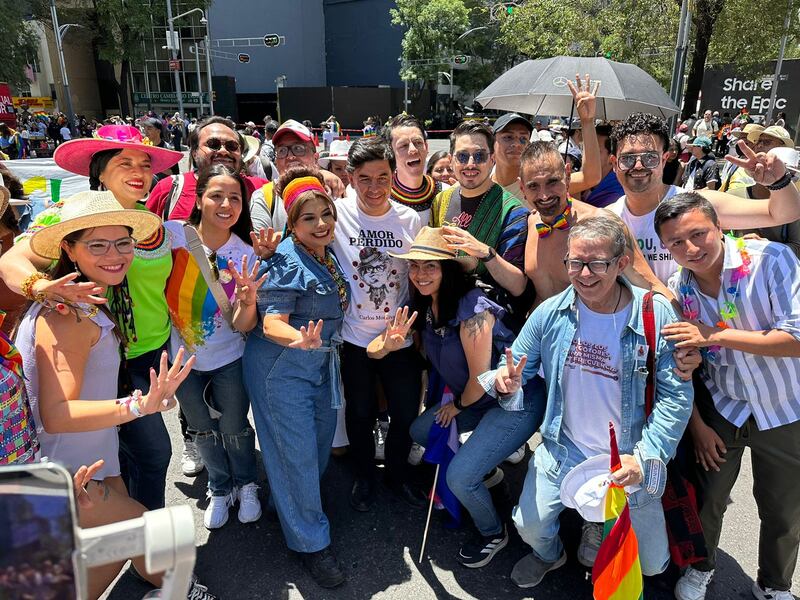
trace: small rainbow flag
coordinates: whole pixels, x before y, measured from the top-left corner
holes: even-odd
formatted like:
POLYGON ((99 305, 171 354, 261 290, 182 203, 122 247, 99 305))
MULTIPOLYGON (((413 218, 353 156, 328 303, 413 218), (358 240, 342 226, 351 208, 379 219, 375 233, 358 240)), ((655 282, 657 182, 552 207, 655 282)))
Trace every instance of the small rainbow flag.
MULTIPOLYGON (((643 600, 643 582, 638 550, 638 541, 632 526, 629 507, 623 487, 611 481, 605 500, 605 517, 603 539, 592 572, 595 600, 643 600)), ((621 468, 620 456, 613 424, 609 423, 610 445, 611 452, 610 469, 612 473, 621 468)))
MULTIPOLYGON (((202 346, 208 338, 224 321, 217 303, 207 284, 193 255, 185 248, 173 249, 173 268, 166 289, 166 297, 173 324, 181 335, 189 351, 194 351, 198 346, 202 346)), ((220 281, 225 292, 230 299, 234 291, 236 281, 220 281)), ((217 256, 217 266, 221 274, 227 267, 225 259, 217 256)))

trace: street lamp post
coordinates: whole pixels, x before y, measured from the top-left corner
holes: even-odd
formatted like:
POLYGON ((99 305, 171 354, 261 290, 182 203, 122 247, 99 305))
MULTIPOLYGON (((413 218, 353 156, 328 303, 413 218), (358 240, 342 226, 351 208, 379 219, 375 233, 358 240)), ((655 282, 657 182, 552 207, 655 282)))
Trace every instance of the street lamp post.
POLYGON ((198 8, 194 8, 190 10, 173 17, 171 15, 171 11, 170 0, 167 0, 168 14, 168 19, 171 32, 173 29, 173 22, 178 19, 193 13, 198 12, 202 15, 200 21, 201 24, 205 25, 205 31, 204 44, 206 52, 206 61, 209 101, 209 105, 210 115, 214 114, 212 75, 210 53, 211 48, 210 43, 209 24, 206 12, 202 9, 198 8))
POLYGON ((68 127, 71 133, 75 136, 74 112, 69 87, 69 83, 65 63, 62 42, 62 37, 70 25, 65 25, 63 29, 59 26, 58 21, 55 0, 50 0, 51 10, 56 43, 62 80, 63 93, 66 106, 68 122, 68 127))
MULTIPOLYGON (((176 44, 175 45, 176 38, 174 28, 174 19, 172 16, 171 0, 166 0, 169 35, 170 36, 168 45, 170 48, 173 61, 177 61, 178 59, 176 44)), ((178 109, 181 119, 184 119, 184 110, 182 98, 182 93, 180 76, 177 70, 173 69, 173 73, 177 99, 178 109)), ((178 36, 178 44, 180 42, 178 36)))

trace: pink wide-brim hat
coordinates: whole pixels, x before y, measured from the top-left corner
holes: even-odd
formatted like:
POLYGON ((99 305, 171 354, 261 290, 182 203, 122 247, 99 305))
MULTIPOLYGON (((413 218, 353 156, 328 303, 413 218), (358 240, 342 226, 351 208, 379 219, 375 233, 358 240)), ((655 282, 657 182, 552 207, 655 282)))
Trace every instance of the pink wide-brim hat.
POLYGON ((106 125, 98 129, 93 138, 82 138, 65 142, 57 147, 53 156, 54 160, 59 167, 76 174, 88 177, 91 159, 97 152, 120 149, 131 149, 140 151, 150 155, 152 173, 159 173, 168 169, 177 164, 183 157, 183 153, 147 144, 136 127, 125 125, 106 125))

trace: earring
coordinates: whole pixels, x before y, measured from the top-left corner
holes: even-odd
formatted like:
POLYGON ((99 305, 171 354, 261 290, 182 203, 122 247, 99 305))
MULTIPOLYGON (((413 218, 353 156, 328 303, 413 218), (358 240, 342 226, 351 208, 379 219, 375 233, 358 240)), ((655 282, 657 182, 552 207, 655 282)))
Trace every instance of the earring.
POLYGON ((78 263, 73 261, 74 269, 74 270, 80 277, 82 274, 79 269, 77 264, 78 263))

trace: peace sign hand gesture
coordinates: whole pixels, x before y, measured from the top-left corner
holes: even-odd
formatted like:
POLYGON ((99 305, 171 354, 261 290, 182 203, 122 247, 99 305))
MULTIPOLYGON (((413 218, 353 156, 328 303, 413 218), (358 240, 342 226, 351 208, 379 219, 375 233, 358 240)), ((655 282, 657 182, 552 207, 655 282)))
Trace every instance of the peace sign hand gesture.
POLYGON ((783 177, 786 172, 785 164, 778 158, 772 154, 768 153, 755 153, 742 139, 737 142, 739 150, 744 153, 744 158, 737 157, 729 154, 725 158, 732 163, 746 170, 751 177, 758 183, 765 186, 771 185, 783 177))
POLYGON ((245 254, 242 258, 242 268, 240 273, 237 269, 235 263, 231 260, 228 261, 228 269, 236 283, 235 292, 237 301, 244 306, 252 306, 256 301, 257 290, 261 287, 268 277, 267 271, 260 278, 256 279, 260 265, 260 260, 256 260, 252 268, 248 274, 248 259, 245 254))
POLYGON ((168 364, 168 356, 166 350, 162 352, 158 375, 152 367, 150 371, 150 387, 149 392, 141 397, 139 404, 142 413, 147 414, 169 410, 176 405, 175 392, 180 385, 187 377, 195 363, 196 357, 192 356, 182 365, 185 349, 180 347, 170 368, 168 364))
POLYGON ((495 388, 501 395, 508 395, 516 393, 521 388, 521 380, 523 371, 527 361, 527 356, 523 355, 519 362, 515 364, 512 349, 508 348, 505 350, 506 364, 498 369, 495 378, 495 388))
POLYGON ((255 232, 250 232, 250 236, 254 251, 261 259, 268 259, 274 254, 282 238, 282 233, 276 233, 271 226, 266 231, 261 227, 257 235, 255 232))
POLYGON ((583 123, 591 122, 593 125, 596 114, 596 96, 600 86, 600 81, 596 80, 593 83, 588 73, 582 81, 580 74, 576 74, 576 85, 568 80, 567 84, 574 99, 577 113, 583 123))
POLYGON ((290 343, 288 347, 305 350, 312 350, 321 347, 321 335, 323 326, 323 322, 320 318, 315 325, 314 321, 309 321, 308 327, 302 326, 299 331, 301 335, 301 338, 290 343))
POLYGON ((402 308, 398 308, 393 319, 387 315, 386 320, 386 328, 383 334, 383 348, 388 352, 392 352, 401 348, 405 342, 410 328, 419 314, 415 311, 409 318, 408 313, 408 305, 402 308))

